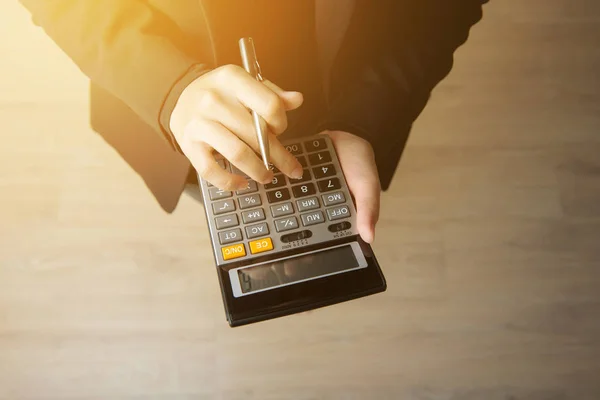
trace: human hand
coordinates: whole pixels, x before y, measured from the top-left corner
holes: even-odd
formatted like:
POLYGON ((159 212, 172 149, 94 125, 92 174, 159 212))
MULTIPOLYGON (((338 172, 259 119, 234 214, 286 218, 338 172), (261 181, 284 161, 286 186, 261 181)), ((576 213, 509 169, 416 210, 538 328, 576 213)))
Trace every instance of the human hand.
POLYGON ((355 199, 357 211, 357 227, 360 235, 365 242, 372 243, 375 235, 375 226, 379 218, 381 187, 372 146, 365 140, 348 132, 340 131, 325 131, 321 134, 327 134, 331 138, 350 191, 355 199))
POLYGON ((304 98, 300 92, 285 91, 269 81, 259 82, 248 74, 243 68, 233 65, 225 65, 209 72, 196 79, 181 94, 171 116, 170 128, 181 149, 201 177, 222 190, 239 190, 247 187, 248 183, 243 176, 223 170, 215 161, 213 150, 218 152, 240 170, 256 181, 265 184, 271 182, 274 173, 266 169, 262 161, 255 152, 259 152, 259 145, 249 109, 255 110, 267 123, 269 132, 270 160, 278 169, 289 177, 299 179, 302 175, 302 167, 295 157, 285 149, 276 136, 284 132, 287 127, 286 112, 300 107, 304 98))

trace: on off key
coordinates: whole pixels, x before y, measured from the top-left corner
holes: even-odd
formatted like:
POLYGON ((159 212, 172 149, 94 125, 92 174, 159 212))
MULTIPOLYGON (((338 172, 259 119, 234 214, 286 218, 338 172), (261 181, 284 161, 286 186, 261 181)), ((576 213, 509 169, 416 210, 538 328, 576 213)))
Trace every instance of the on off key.
POLYGON ((237 258, 242 257, 246 255, 245 247, 243 243, 239 243, 234 245, 226 246, 221 248, 222 254, 224 260, 228 260, 237 258))

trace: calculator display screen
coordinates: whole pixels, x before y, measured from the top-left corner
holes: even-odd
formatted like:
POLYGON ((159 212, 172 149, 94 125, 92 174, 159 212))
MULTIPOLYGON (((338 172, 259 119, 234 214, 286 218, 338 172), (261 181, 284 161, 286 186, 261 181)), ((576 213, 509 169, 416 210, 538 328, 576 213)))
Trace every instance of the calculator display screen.
POLYGON ((250 293, 255 291, 267 289, 311 279, 356 268, 359 266, 353 250, 351 246, 344 246, 294 258, 237 270, 238 274, 242 293, 250 293))

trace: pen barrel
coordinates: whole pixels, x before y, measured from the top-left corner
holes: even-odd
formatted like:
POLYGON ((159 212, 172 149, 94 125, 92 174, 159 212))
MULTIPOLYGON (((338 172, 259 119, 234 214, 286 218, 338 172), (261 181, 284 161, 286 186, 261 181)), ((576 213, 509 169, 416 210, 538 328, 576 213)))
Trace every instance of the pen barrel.
POLYGON ((261 117, 256 112, 252 111, 253 123, 258 136, 258 141, 260 153, 264 164, 267 169, 270 169, 270 165, 269 161, 270 159, 268 135, 267 125, 265 120, 261 117))
POLYGON ((244 69, 252 76, 258 80, 260 80, 260 69, 257 60, 253 39, 251 38, 243 38, 239 40, 239 45, 242 62, 244 69))

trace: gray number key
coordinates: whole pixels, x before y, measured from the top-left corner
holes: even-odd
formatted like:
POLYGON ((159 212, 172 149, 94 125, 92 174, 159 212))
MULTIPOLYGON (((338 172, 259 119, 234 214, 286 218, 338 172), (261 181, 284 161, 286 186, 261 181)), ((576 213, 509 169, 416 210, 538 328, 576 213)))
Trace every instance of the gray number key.
POLYGON ((248 195, 240 197, 238 199, 240 209, 244 209, 251 208, 256 206, 260 206, 262 204, 260 194, 254 194, 252 195, 248 195))
POLYGON ((329 206, 345 202, 346 201, 345 196, 343 192, 333 192, 335 193, 321 195, 325 206, 329 206))
POLYGON ((281 232, 298 228, 298 222, 296 218, 297 217, 292 216, 291 217, 275 220, 275 225, 277 232, 281 232))
POLYGON ((235 214, 230 214, 228 215, 220 216, 215 218, 215 224, 218 230, 219 229, 223 229, 239 225, 239 221, 237 215, 235 214))
POLYGON ((348 207, 345 205, 336 207, 328 209, 327 208, 327 213, 329 220, 333 221, 338 219, 345 218, 350 216, 350 212, 348 207))
POLYGON ((287 215, 292 214, 294 213, 294 209, 291 202, 285 202, 287 203, 282 203, 278 205, 274 205, 269 208, 271 208, 271 212, 273 217, 278 217, 287 215))
POLYGON ((258 209, 250 210, 242 212, 242 219, 244 223, 249 223, 264 220, 265 216, 264 209, 260 208, 258 209))
POLYGON ((230 243, 242 240, 242 234, 241 229, 237 228, 235 229, 229 230, 227 231, 219 232, 219 236, 220 244, 224 245, 230 243))
POLYGON ((313 212, 300 215, 304 226, 308 226, 317 224, 321 223, 325 221, 322 211, 315 211, 313 212))
POLYGON ((213 203, 212 202, 213 214, 218 215, 233 211, 235 210, 235 204, 233 199, 227 199, 225 200, 217 201, 213 203))
POLYGON ((251 239, 269 234, 269 230, 267 224, 265 223, 262 223, 254 225, 245 227, 246 234, 249 240, 250 239, 251 239))
POLYGON ((217 200, 230 197, 232 196, 232 192, 230 191, 225 191, 220 189, 216 187, 211 187, 210 186, 209 191, 210 200, 217 200))
POLYGON ((305 199, 296 201, 297 207, 299 212, 301 212, 319 208, 319 202, 317 197, 312 197, 305 199))

